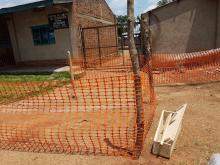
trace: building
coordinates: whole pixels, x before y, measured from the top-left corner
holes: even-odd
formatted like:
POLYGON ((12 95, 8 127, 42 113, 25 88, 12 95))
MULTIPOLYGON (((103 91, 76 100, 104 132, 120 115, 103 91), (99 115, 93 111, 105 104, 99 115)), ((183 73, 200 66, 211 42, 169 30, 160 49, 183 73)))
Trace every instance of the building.
POLYGON ((0 66, 16 64, 19 65, 55 65, 64 64, 66 61, 66 52, 69 50, 73 56, 80 56, 81 52, 80 29, 84 27, 108 25, 115 24, 116 18, 111 10, 105 0, 74 0, 74 2, 71 0, 46 0, 7 8, 0 9, 0 66))
POLYGON ((151 33, 152 45, 152 49, 154 53, 183 53, 200 51, 218 48, 220 47, 220 0, 177 0, 161 7, 152 10, 142 15, 143 18, 148 22, 151 33))

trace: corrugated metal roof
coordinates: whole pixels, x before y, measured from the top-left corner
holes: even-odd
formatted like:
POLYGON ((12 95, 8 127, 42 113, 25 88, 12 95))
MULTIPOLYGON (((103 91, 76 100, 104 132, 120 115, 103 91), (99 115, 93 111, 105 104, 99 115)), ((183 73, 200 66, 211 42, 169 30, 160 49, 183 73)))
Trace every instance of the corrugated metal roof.
POLYGON ((0 9, 0 14, 4 14, 13 13, 21 11, 28 10, 35 8, 42 8, 50 6, 54 4, 59 4, 72 3, 72 0, 44 0, 42 1, 34 2, 22 5, 15 6, 11 7, 5 8, 0 9))

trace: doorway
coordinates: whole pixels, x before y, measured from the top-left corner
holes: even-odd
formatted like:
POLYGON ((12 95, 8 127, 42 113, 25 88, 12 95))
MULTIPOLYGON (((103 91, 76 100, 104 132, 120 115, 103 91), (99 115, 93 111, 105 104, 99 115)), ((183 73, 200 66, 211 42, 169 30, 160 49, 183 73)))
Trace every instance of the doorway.
POLYGON ((12 45, 11 44, 10 37, 7 24, 6 20, 4 16, 0 16, 0 28, 1 26, 0 31, 0 66, 6 66, 15 65, 15 61, 13 53, 12 45))

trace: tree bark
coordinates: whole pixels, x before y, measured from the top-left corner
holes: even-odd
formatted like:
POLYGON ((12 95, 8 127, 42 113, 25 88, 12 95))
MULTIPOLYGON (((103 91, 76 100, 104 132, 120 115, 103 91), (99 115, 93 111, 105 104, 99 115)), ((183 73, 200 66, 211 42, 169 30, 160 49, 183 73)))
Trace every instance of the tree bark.
POLYGON ((140 69, 139 65, 138 54, 135 43, 134 34, 134 25, 135 21, 134 12, 134 0, 128 0, 128 34, 129 44, 128 42, 129 46, 129 50, 131 58, 133 70, 134 74, 140 76, 140 69))
POLYGON ((142 35, 144 46, 144 57, 145 63, 143 64, 145 64, 147 68, 147 72, 149 79, 150 88, 153 93, 155 92, 153 92, 154 90, 153 85, 152 62, 152 44, 150 27, 150 23, 149 21, 150 17, 149 13, 142 15, 141 20, 141 27, 142 35))
POLYGON ((136 95, 136 109, 137 115, 136 117, 137 131, 135 148, 134 157, 138 158, 140 155, 142 149, 143 143, 144 126, 143 119, 143 113, 142 98, 141 79, 140 68, 138 54, 135 43, 134 34, 134 25, 135 21, 134 12, 134 0, 128 0, 127 3, 128 27, 128 35, 129 45, 129 49, 132 65, 132 67, 134 75, 135 93, 136 95))

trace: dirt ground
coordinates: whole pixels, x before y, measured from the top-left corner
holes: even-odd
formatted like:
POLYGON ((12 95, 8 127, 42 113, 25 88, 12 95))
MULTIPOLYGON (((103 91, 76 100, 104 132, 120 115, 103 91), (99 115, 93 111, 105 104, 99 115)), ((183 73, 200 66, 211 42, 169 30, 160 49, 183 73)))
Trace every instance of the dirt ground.
POLYGON ((65 154, 43 154, 20 152, 4 151, 0 151, 1 158, 0 165, 40 165, 44 164, 51 165, 91 165, 161 165, 200 165, 207 164, 207 161, 211 154, 218 152, 220 152, 220 111, 220 83, 212 83, 208 84, 195 85, 181 86, 175 86, 171 87, 167 86, 161 87, 157 87, 156 90, 158 102, 157 109, 153 124, 147 138, 145 148, 139 160, 133 160, 126 158, 119 157, 99 156, 63 155, 65 154), (177 144, 171 159, 169 160, 162 158, 158 158, 150 154, 152 142, 154 136, 161 112, 163 109, 170 110, 174 110, 184 103, 188 103, 188 107, 184 118, 183 129, 177 142, 177 144))

